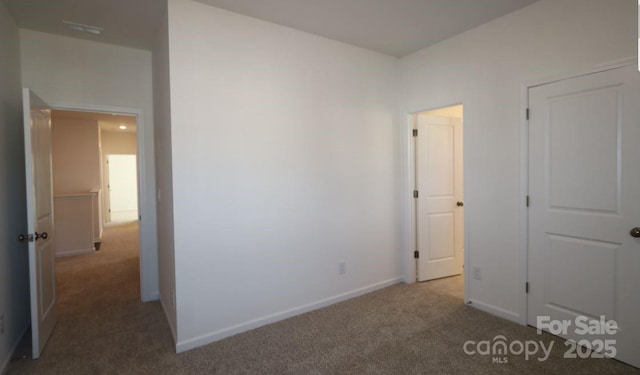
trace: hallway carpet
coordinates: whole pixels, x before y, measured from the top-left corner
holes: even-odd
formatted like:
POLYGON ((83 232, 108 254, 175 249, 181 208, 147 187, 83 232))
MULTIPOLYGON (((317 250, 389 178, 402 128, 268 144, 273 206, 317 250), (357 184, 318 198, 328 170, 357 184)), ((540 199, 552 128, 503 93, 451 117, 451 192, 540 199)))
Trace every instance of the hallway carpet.
POLYGON ((134 223, 106 228, 101 250, 93 254, 61 259, 58 263, 59 321, 40 359, 31 361, 28 350, 17 353, 28 358, 15 360, 8 369, 11 374, 344 374, 640 374, 638 370, 611 359, 564 359, 563 354, 567 348, 562 340, 547 334, 538 335, 535 329, 518 325, 464 305, 462 298, 463 282, 461 276, 412 285, 397 285, 357 298, 250 331, 178 355, 159 302, 140 303, 137 246, 137 225, 134 223), (467 340, 492 340, 502 334, 508 342, 531 340, 554 345, 550 357, 543 362, 541 353, 526 360, 524 354, 499 356, 502 363, 496 363, 492 355, 466 355, 462 347, 467 340))

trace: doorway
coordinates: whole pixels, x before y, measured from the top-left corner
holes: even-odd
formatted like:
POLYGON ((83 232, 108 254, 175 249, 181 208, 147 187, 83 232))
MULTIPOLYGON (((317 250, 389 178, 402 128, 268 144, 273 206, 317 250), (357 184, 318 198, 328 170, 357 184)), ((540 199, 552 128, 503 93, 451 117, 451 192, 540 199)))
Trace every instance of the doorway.
MULTIPOLYGON (((133 301, 144 301, 153 298, 145 289, 145 262, 142 256, 142 239, 139 221, 135 221, 131 227, 122 229, 115 237, 121 241, 110 241, 117 250, 124 250, 129 256, 126 260, 116 251, 103 251, 96 257, 96 244, 100 244, 104 222, 101 213, 101 191, 99 182, 103 167, 99 157, 102 152, 101 131, 99 122, 95 116, 118 116, 104 111, 119 110, 114 108, 82 106, 72 107, 65 105, 51 106, 40 99, 27 87, 23 91, 23 100, 28 230, 29 235, 21 235, 19 239, 29 243, 29 268, 31 311, 31 334, 32 358, 38 358, 52 331, 57 319, 57 311, 63 306, 75 312, 80 303, 92 308, 102 303, 113 307, 113 301, 122 299, 122 291, 129 291, 133 301), (69 126, 60 128, 63 134, 56 134, 62 143, 55 146, 59 152, 56 163, 62 175, 55 179, 52 173, 53 162, 52 158, 53 144, 52 120, 54 115, 63 117, 69 126), (83 246, 65 254, 55 254, 55 237, 76 239, 83 246), (55 209, 54 194, 75 209, 67 210, 67 218, 83 225, 61 224, 63 209, 55 209), (71 264, 70 270, 64 275, 72 275, 71 281, 56 281, 56 268, 63 263, 71 264), (93 282, 106 275, 107 284, 119 297, 112 300, 106 298, 105 289, 93 282), (71 231, 71 236, 56 236, 56 231, 65 228, 71 231), (68 302, 60 305, 60 289, 67 289, 70 293, 63 293, 68 302), (55 211, 58 226, 46 220, 55 211), (89 260, 89 264, 79 268, 76 259, 89 260), (116 277, 121 283, 114 283, 115 276, 123 271, 129 277, 116 277), (85 252, 95 254, 80 257, 70 256, 85 252), (133 249, 122 244, 134 244, 133 249), (75 292, 84 288, 84 294, 75 292), (127 237, 136 239, 122 241, 127 237), (81 277, 77 271, 83 271, 81 277)), ((143 123, 141 110, 127 110, 136 128, 143 123)), ((139 161, 138 180, 141 187, 138 194, 144 198, 144 163, 139 161)), ((144 154, 144 139, 138 131, 133 142, 140 154, 144 154)), ((143 199, 139 199, 139 206, 149 208, 143 199)), ((126 127, 121 123, 118 128, 122 130, 126 127)))
POLYGON ((104 230, 115 223, 120 224, 126 221, 135 226, 136 238, 128 236, 132 243, 125 246, 136 249, 135 256, 139 258, 138 200, 137 135, 137 117, 132 115, 66 110, 51 110, 52 167, 55 219, 56 223, 54 241, 55 256, 59 261, 64 257, 82 255, 90 256, 102 247, 104 230), (109 179, 109 168, 116 185, 116 200, 112 203, 109 179), (111 210, 114 203, 117 205, 116 220, 112 220, 111 210), (111 169, 108 163, 113 160, 114 165, 111 169))
MULTIPOLYGON (((135 142, 138 158, 137 162, 138 178, 138 205, 139 209, 138 228, 139 254, 140 294, 142 303, 159 299, 158 286, 157 249, 156 242, 156 234, 155 191, 152 179, 153 173, 153 142, 150 125, 146 119, 145 112, 138 108, 89 104, 82 104, 59 102, 49 102, 47 108, 77 112, 89 112, 112 116, 122 114, 135 119, 136 138, 135 142)), ((108 195, 102 194, 103 199, 108 195)))
POLYGON ((410 119, 413 125, 414 171, 415 237, 416 281, 424 281, 463 274, 464 244, 463 133, 463 105, 460 104, 412 114, 410 119))

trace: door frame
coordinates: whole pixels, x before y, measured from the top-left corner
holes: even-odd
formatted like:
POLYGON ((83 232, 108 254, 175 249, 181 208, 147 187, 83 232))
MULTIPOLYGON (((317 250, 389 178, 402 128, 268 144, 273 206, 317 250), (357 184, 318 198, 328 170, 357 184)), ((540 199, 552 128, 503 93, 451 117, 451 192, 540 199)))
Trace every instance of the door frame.
MULTIPOLYGON (((57 102, 52 101, 48 103, 51 105, 52 110, 61 110, 81 112, 114 113, 136 116, 137 157, 138 203, 138 209, 139 217, 144 217, 146 222, 151 222, 155 228, 156 219, 154 211, 145 198, 150 194, 146 183, 147 169, 145 162, 146 149, 147 147, 144 136, 146 131, 144 113, 142 109, 134 108, 57 102)), ((140 294, 142 302, 145 302, 158 299, 158 293, 154 289, 155 282, 151 279, 157 272, 152 271, 154 266, 151 261, 155 255, 150 253, 156 249, 151 249, 149 244, 153 244, 152 240, 145 237, 145 233, 143 223, 139 220, 138 234, 139 250, 140 294)))
POLYGON ((518 297, 519 317, 517 321, 523 325, 527 325, 528 317, 528 297, 526 289, 526 284, 528 281, 528 257, 529 251, 528 244, 529 230, 529 213, 526 201, 529 191, 529 136, 528 134, 529 122, 527 118, 527 110, 529 106, 529 90, 532 88, 556 82, 638 64, 638 57, 630 57, 591 66, 592 67, 568 73, 526 81, 520 84, 520 122, 519 126, 520 136, 520 147, 521 151, 520 158, 520 203, 519 221, 520 233, 519 240, 520 246, 518 266, 520 287, 518 297))
POLYGON ((467 157, 464 126, 466 109, 463 101, 454 101, 443 105, 426 106, 421 109, 407 109, 401 112, 401 122, 399 138, 401 142, 402 183, 401 187, 403 242, 401 246, 404 260, 403 265, 404 283, 411 284, 417 282, 417 261, 414 256, 417 229, 415 200, 412 195, 416 185, 416 167, 415 158, 416 154, 414 138, 412 132, 414 126, 413 117, 420 113, 458 105, 463 105, 463 162, 463 202, 465 202, 465 209, 463 234, 464 242, 464 266, 463 270, 464 284, 464 303, 468 304, 470 300, 469 296, 470 284, 470 270, 468 266, 471 252, 469 245, 468 221, 470 216, 467 203, 468 199, 467 176, 467 157))

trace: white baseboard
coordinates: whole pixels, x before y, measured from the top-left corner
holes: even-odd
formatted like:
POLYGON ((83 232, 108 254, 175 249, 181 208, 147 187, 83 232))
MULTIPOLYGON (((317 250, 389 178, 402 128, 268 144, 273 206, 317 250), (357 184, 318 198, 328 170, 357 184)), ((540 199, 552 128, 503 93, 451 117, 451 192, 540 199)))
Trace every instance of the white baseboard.
POLYGON ((340 294, 318 301, 259 318, 233 326, 193 338, 177 342, 176 347, 176 352, 179 353, 217 341, 244 332, 272 323, 321 308, 356 297, 399 283, 403 282, 403 277, 398 277, 340 294))
POLYGON ((147 295, 142 296, 141 299, 143 303, 160 300, 160 295, 158 291, 153 291, 155 292, 152 292, 147 295))
POLYGON ((508 320, 515 322, 515 323, 522 324, 519 314, 511 311, 507 310, 485 303, 475 300, 471 299, 468 304, 468 305, 477 309, 499 317, 508 320))
POLYGON ((75 250, 70 251, 66 251, 58 253, 55 254, 56 257, 64 257, 80 255, 84 254, 95 253, 95 248, 91 248, 87 249, 75 250))
POLYGON ((124 210, 122 211, 112 211, 110 214, 110 222, 124 222, 137 221, 139 217, 139 212, 136 210, 124 210))
POLYGON ((27 324, 18 337, 16 341, 13 345, 9 351, 7 358, 3 360, 1 358, 0 367, 0 374, 5 374, 8 368, 8 366, 15 353, 16 350, 22 339, 27 331, 29 327, 29 325, 27 324))
POLYGON ((160 297, 160 303, 162 307, 171 332, 175 344, 177 341, 177 337, 175 327, 173 326, 173 322, 171 321, 170 316, 167 311, 164 301, 160 297))

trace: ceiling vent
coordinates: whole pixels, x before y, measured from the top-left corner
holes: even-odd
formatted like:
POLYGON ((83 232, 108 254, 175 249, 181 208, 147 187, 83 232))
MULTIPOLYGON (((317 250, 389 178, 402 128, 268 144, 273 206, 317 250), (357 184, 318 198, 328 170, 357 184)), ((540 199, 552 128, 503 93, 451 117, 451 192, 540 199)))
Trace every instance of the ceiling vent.
POLYGON ((66 21, 62 21, 62 23, 66 25, 69 29, 76 31, 81 32, 97 35, 101 35, 103 33, 104 29, 99 27, 82 24, 73 22, 66 21))

